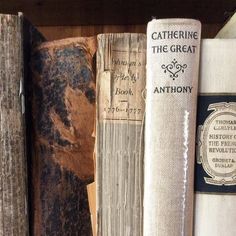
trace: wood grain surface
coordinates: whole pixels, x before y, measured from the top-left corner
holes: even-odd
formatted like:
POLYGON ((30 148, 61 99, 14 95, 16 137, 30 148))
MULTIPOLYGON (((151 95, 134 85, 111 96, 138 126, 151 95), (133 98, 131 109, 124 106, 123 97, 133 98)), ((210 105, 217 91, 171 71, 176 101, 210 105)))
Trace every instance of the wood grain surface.
MULTIPOLYGON (((125 32, 138 33, 146 33, 146 29, 147 25, 146 24, 128 25, 122 25, 118 24, 120 25, 94 25, 80 26, 82 25, 74 26, 39 26, 37 27, 40 32, 42 32, 45 37, 49 40, 62 39, 68 37, 77 37, 81 36, 83 37, 94 36, 98 34, 105 33, 121 33, 125 32)), ((222 26, 223 25, 219 23, 217 24, 203 24, 202 27, 202 38, 211 38, 215 37, 215 36, 222 26)))
POLYGON ((85 1, 81 0, 34 0, 30 1, 26 0, 1 0, 0 5, 0 12, 5 13, 16 13, 21 10, 30 20, 33 24, 40 25, 55 25, 65 25, 69 26, 74 25, 115 24, 145 24, 153 18, 151 17, 164 18, 171 18, 176 17, 193 18, 201 20, 204 23, 222 23, 236 8, 236 0, 214 0, 214 3, 210 0, 167 0, 133 0, 129 1, 119 0, 102 0, 104 1, 89 0, 85 1))

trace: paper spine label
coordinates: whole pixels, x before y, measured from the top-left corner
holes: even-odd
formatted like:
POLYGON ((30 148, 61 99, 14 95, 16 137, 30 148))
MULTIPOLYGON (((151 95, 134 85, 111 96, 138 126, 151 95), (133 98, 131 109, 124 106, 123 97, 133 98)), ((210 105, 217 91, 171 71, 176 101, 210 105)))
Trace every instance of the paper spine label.
POLYGON ((98 98, 98 116, 99 120, 108 121, 112 121, 118 123, 126 122, 127 120, 132 123, 142 123, 144 111, 144 102, 143 93, 145 89, 145 84, 146 72, 145 68, 146 64, 146 38, 144 34, 130 34, 104 34, 98 36, 98 43, 99 45, 97 55, 97 63, 98 73, 97 77, 103 79, 98 79, 97 86, 99 95, 98 98))
POLYGON ((201 95, 199 97, 198 106, 197 129, 196 167, 195 190, 200 192, 219 193, 236 193, 236 119, 236 95, 201 95))

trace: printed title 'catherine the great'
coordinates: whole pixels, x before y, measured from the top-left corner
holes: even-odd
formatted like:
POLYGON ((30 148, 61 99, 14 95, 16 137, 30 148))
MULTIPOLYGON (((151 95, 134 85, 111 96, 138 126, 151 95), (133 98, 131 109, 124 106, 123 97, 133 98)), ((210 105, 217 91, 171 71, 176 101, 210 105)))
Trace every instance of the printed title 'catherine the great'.
POLYGON ((156 32, 156 31, 151 34, 151 38, 154 40, 172 39, 193 39, 198 40, 198 33, 195 31, 164 31, 156 32))

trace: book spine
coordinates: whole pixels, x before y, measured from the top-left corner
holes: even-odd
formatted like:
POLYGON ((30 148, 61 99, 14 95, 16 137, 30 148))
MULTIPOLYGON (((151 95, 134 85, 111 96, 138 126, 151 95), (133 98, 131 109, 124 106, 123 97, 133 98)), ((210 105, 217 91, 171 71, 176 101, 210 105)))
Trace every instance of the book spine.
POLYGON ((93 59, 96 49, 96 38, 93 37, 89 38, 73 38, 43 43, 36 48, 33 53, 31 62, 33 77, 33 98, 32 107, 34 132, 32 169, 33 187, 33 199, 34 235, 85 235, 90 236, 92 232, 86 185, 92 181, 94 172, 93 157, 95 139, 92 135, 94 127, 95 117, 95 79, 93 71, 93 59))
POLYGON ((29 221, 29 235, 33 235, 33 230, 34 216, 33 218, 34 207, 32 203, 33 192, 32 179, 32 165, 33 155, 32 150, 33 145, 32 118, 32 93, 33 89, 32 82, 32 72, 30 66, 31 55, 34 48, 38 45, 45 41, 44 36, 22 15, 21 15, 23 23, 23 42, 24 72, 24 84, 25 116, 26 126, 25 124, 26 142, 26 154, 27 158, 28 186, 28 205, 29 211, 28 209, 29 217, 28 215, 29 221))
POLYGON ((123 235, 131 235, 142 236, 143 188, 143 128, 144 100, 142 94, 145 87, 146 44, 146 36, 142 34, 123 33, 125 34, 103 34, 98 36, 97 69, 97 108, 96 161, 97 207, 98 219, 97 227, 98 236, 123 235))
POLYGON ((193 184, 195 140, 196 110, 198 83, 198 77, 199 57, 201 30, 200 22, 192 19, 164 19, 162 20, 153 20, 148 23, 147 32, 147 86, 145 132, 145 172, 144 195, 144 236, 169 236, 192 235, 193 205, 193 184))
POLYGON ((232 38, 236 38, 236 13, 233 14, 233 15, 225 24, 220 30, 217 34, 215 38, 219 38, 224 39, 229 38, 227 39, 232 38))
POLYGON ((97 223, 96 215, 97 217, 96 212, 96 182, 94 182, 87 185, 88 199, 90 211, 91 216, 92 230, 93 234, 91 235, 96 236, 96 221, 97 223))
POLYGON ((210 235, 219 236, 231 236, 236 235, 236 224, 235 226, 236 210, 236 137, 235 133, 236 129, 236 82, 235 78, 236 74, 236 62, 235 58, 236 52, 236 40, 232 39, 208 39, 202 41, 201 59, 200 68, 200 81, 198 102, 197 123, 197 144, 195 178, 195 209, 194 236, 206 236, 210 235))
POLYGON ((22 20, 22 16, 6 15, 0 14, 0 21, 1 32, 0 37, 0 85, 1 91, 0 96, 1 106, 0 129, 0 169, 1 167, 0 176, 1 193, 0 198, 0 235, 4 236, 11 235, 28 235, 28 218, 27 195, 27 168, 25 152, 25 132, 24 128, 23 79, 23 51, 22 20))

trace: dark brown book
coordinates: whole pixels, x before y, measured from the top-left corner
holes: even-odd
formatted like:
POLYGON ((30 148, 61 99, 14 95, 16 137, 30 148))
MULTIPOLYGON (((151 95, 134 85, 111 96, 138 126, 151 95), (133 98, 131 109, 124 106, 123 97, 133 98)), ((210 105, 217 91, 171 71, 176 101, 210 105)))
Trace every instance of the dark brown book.
POLYGON ((92 37, 90 38, 73 38, 43 43, 35 49, 32 56, 33 86, 33 99, 32 106, 34 134, 33 139, 32 183, 33 187, 32 201, 33 207, 34 235, 72 235, 89 236, 92 232, 86 185, 92 181, 94 176, 93 154, 94 150, 94 138, 92 135, 94 127, 95 111, 95 79, 93 69, 93 59, 96 49, 96 39, 92 37))
POLYGON ((23 96, 23 18, 22 14, 16 15, 8 15, 0 14, 0 27, 1 31, 0 36, 0 105, 0 177, 0 235, 4 236, 15 235, 28 235, 28 218, 27 195, 27 170, 25 150, 24 110, 23 96))

